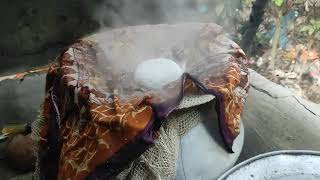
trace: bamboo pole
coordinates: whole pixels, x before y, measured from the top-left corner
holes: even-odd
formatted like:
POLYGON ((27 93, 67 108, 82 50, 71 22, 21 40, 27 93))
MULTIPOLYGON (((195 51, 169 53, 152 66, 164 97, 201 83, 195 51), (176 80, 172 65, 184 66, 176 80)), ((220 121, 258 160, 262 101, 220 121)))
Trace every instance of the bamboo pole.
POLYGON ((32 74, 37 74, 46 73, 48 71, 49 67, 50 66, 46 66, 42 67, 32 70, 20 73, 18 73, 11 75, 4 76, 0 76, 0 84, 2 81, 9 80, 21 80, 27 76, 34 75, 32 74))

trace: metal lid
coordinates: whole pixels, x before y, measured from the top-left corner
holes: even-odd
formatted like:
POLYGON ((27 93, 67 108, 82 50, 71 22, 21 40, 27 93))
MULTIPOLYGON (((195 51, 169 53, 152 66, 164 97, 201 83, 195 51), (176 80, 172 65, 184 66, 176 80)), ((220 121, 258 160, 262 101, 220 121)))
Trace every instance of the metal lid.
POLYGON ((313 180, 320 179, 320 152, 315 151, 295 150, 287 150, 283 151, 277 151, 264 154, 256 156, 241 163, 231 169, 221 176, 218 180, 283 180, 313 180))

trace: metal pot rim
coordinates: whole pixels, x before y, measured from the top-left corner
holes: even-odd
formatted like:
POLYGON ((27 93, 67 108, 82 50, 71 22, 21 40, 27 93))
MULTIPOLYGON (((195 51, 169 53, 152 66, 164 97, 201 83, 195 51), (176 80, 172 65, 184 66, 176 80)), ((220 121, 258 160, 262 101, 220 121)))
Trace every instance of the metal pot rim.
POLYGON ((218 178, 218 180, 224 180, 227 178, 236 171, 242 168, 243 167, 248 165, 256 161, 257 160, 262 159, 273 156, 282 155, 297 155, 295 156, 303 155, 307 155, 320 156, 320 151, 304 150, 281 150, 277 151, 274 151, 258 155, 254 157, 248 159, 240 163, 229 170, 227 171, 218 178))

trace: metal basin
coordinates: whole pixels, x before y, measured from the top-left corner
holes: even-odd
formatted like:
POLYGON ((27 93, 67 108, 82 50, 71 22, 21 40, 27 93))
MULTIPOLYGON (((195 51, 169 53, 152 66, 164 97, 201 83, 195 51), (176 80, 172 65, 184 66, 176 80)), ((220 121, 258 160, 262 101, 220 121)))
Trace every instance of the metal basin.
POLYGON ((313 151, 295 150, 289 150, 287 151, 277 151, 264 154, 254 157, 239 164, 228 171, 217 180, 320 180, 320 152, 313 151))

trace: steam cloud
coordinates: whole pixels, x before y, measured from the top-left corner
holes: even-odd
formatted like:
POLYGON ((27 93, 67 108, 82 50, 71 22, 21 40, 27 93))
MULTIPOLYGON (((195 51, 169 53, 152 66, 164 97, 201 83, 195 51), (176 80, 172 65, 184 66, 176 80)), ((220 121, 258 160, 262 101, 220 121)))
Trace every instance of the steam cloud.
MULTIPOLYGON (((217 19, 217 11, 221 8, 221 4, 226 5, 225 1, 219 0, 104 0, 99 4, 97 5, 94 11, 93 17, 95 21, 99 22, 101 29, 98 31, 106 31, 109 27, 110 29, 128 26, 151 24, 173 24, 189 22, 215 22, 217 19)), ((156 42, 160 39, 168 39, 170 42, 170 36, 179 37, 183 39, 181 42, 185 40, 192 42, 197 35, 179 31, 179 35, 176 36, 172 34, 168 35, 144 35, 144 37, 135 39, 135 45, 141 48, 133 48, 136 50, 133 50, 126 46, 127 42, 120 42, 124 39, 128 40, 126 35, 104 35, 104 32, 97 37, 100 46, 103 51, 106 58, 101 58, 98 62, 101 69, 97 69, 106 77, 103 78, 109 77, 114 80, 124 76, 125 73, 132 74, 139 63, 148 59, 143 58, 170 58, 170 55, 161 54, 161 57, 153 57, 157 55, 150 53, 154 50, 150 47, 150 42, 156 42), (111 46, 117 46, 115 48, 111 46), (106 74, 111 73, 111 75, 106 74)), ((182 59, 179 65, 184 69, 186 60, 182 59)), ((131 80, 123 84, 135 86, 131 80)), ((157 47, 155 44, 153 48, 157 47)), ((235 1, 227 0, 231 2, 235 1)))
POLYGON ((196 22, 215 22, 217 19, 217 12, 221 12, 224 7, 225 2, 221 0, 103 0, 95 9, 93 17, 102 27, 118 27, 130 25, 155 24, 163 23, 167 23, 196 22))

